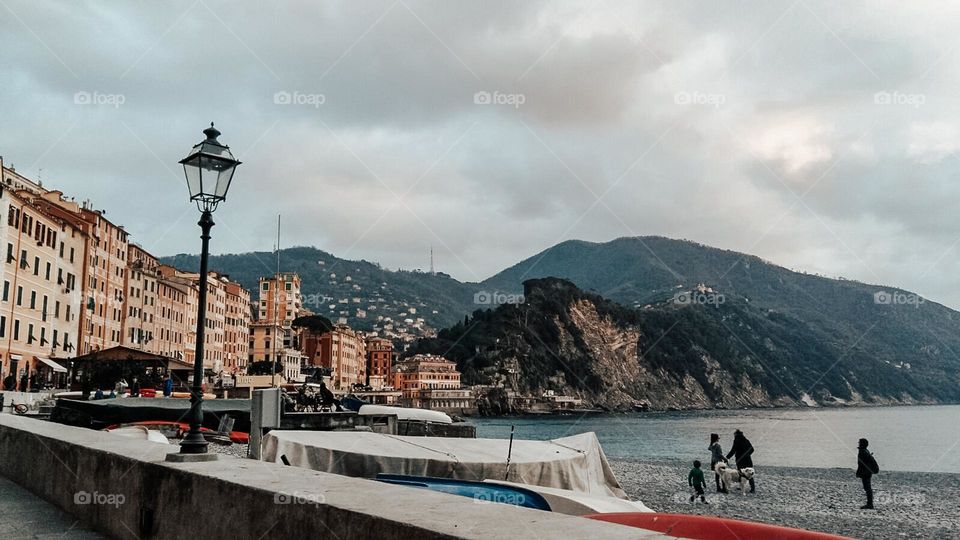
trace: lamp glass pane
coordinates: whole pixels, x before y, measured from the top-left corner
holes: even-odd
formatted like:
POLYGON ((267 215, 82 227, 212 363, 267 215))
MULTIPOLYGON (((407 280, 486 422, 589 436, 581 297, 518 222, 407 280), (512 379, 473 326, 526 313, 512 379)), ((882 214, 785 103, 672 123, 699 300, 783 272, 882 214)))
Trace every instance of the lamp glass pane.
POLYGON ((202 194, 200 169, 197 165, 198 159, 195 158, 183 163, 185 176, 187 180, 188 188, 191 198, 194 198, 202 194))

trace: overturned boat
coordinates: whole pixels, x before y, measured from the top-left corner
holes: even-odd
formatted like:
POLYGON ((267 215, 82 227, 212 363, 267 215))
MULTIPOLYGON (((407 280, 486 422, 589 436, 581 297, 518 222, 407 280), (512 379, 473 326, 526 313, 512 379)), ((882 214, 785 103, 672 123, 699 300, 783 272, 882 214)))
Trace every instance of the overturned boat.
POLYGON ((628 498, 614 475, 594 433, 587 433, 546 441, 512 440, 500 439, 478 439, 400 436, 369 432, 347 432, 287 431, 271 431, 264 438, 262 460, 354 477, 376 478, 378 474, 405 475, 471 481, 500 481, 521 484, 534 490, 537 485, 601 497, 628 498))

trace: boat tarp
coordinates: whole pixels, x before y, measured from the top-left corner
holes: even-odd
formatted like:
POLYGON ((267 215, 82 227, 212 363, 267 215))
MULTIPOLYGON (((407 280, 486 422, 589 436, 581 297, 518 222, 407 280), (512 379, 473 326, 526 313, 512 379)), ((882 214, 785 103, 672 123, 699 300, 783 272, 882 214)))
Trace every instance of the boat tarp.
MULTIPOLYGON (((52 421, 75 426, 100 429, 109 425, 160 420, 175 422, 189 422, 190 399, 158 398, 117 398, 115 399, 89 400, 59 399, 51 417, 52 421)), ((250 424, 250 399, 215 399, 203 401, 203 426, 215 430, 224 416, 228 415, 235 419, 234 431, 249 432, 250 424)))
POLYGON ((432 437, 400 436, 368 432, 326 431, 275 431, 270 432, 264 439, 263 460, 278 463, 286 462, 293 466, 348 476, 373 478, 382 473, 446 478, 476 481, 491 479, 570 490, 600 496, 627 497, 612 471, 595 434, 591 432, 547 441, 514 440, 508 474, 506 461, 510 442, 506 439, 475 439, 432 437))

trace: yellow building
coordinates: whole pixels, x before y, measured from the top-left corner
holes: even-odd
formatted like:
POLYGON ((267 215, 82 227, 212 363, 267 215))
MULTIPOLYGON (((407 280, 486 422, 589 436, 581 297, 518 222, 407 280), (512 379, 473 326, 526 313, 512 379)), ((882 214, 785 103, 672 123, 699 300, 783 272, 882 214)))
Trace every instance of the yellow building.
MULTIPOLYGON (((56 385, 58 377, 67 370, 55 360, 71 358, 77 354, 78 332, 78 315, 81 310, 81 295, 78 289, 83 268, 82 255, 86 239, 82 230, 73 226, 70 222, 44 212, 33 203, 40 195, 29 189, 14 190, 0 187, 0 209, 7 217, 0 226, 0 235, 5 245, 6 255, 2 269, 2 295, 0 301, 0 379, 12 375, 18 385, 33 376, 30 386, 56 385)), ((4 170, 4 186, 31 187, 24 178, 15 184, 13 171, 4 170)))

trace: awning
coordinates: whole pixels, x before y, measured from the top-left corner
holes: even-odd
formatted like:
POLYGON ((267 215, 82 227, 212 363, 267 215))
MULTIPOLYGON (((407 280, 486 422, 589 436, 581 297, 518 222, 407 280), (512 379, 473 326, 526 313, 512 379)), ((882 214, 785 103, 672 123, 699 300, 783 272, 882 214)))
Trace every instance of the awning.
POLYGON ((17 354, 11 354, 10 357, 12 360, 16 360, 17 361, 22 360, 22 356, 17 354))
POLYGON ((66 373, 67 369, 55 362, 49 359, 40 357, 35 357, 36 359, 54 370, 54 372, 62 373, 66 373))

